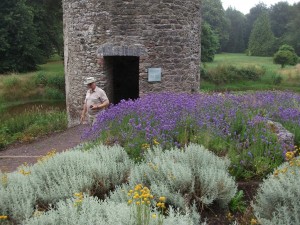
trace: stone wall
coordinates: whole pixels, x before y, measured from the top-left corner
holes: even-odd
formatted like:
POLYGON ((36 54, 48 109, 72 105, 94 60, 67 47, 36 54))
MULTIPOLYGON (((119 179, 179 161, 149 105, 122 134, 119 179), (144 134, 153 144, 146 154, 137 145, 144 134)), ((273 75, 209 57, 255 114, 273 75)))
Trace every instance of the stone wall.
POLYGON ((97 56, 101 58, 108 56, 139 56, 139 95, 141 96, 147 93, 164 91, 187 92, 199 90, 200 64, 200 28, 201 20, 200 12, 201 0, 195 0, 79 0, 63 0, 64 19, 65 63, 67 106, 69 121, 69 127, 78 124, 86 89, 83 83, 84 77, 95 76, 99 80, 98 85, 104 89, 110 95, 109 79, 106 72, 110 68, 105 68, 105 60, 103 65, 97 65, 97 56), (156 67, 162 68, 162 82, 148 82, 147 68, 156 67))

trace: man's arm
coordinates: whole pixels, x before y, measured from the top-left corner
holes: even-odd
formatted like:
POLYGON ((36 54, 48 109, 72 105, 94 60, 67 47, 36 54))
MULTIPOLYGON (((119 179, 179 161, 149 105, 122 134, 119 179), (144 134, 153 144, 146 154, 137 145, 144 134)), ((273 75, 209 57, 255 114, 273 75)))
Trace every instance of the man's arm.
POLYGON ((86 116, 85 117, 87 110, 87 106, 86 101, 83 106, 83 110, 81 116, 80 123, 84 123, 82 122, 84 121, 86 116))
POLYGON ((99 106, 100 109, 104 108, 104 109, 108 107, 109 105, 109 100, 108 99, 106 100, 101 104, 99 106))
POLYGON ((109 100, 108 99, 106 100, 102 103, 101 104, 93 105, 92 110, 96 110, 99 109, 97 110, 102 109, 108 107, 109 103, 109 100))

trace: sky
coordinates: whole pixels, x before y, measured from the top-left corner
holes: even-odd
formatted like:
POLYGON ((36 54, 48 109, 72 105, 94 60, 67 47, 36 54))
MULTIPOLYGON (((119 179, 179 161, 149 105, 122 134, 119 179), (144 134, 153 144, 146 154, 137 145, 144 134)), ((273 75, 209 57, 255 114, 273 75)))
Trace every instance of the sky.
POLYGON ((277 3, 281 1, 285 1, 289 3, 291 5, 294 3, 299 2, 300 0, 221 0, 223 7, 225 10, 230 6, 243 13, 244 14, 245 14, 249 13, 250 9, 261 2, 265 3, 267 6, 268 7, 277 3))

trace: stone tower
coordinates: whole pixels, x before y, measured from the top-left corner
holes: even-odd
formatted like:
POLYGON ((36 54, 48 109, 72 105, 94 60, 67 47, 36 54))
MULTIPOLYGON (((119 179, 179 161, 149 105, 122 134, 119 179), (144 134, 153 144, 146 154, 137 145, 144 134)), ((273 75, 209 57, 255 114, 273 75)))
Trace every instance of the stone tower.
POLYGON ((151 92, 171 91, 176 92, 191 92, 199 90, 200 80, 200 31, 201 17, 200 12, 201 0, 63 0, 64 20, 64 36, 65 44, 64 57, 66 80, 67 108, 70 127, 79 123, 80 114, 87 88, 82 84, 86 77, 93 76, 97 78, 99 86, 105 90, 112 103, 117 103, 122 99, 134 99, 151 92))

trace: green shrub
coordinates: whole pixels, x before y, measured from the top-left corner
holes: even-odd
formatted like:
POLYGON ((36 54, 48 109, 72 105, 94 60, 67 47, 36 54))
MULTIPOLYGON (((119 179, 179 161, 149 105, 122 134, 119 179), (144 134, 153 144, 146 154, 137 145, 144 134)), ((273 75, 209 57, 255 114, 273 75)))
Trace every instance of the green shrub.
POLYGON ((59 90, 55 88, 50 87, 46 87, 44 95, 44 99, 45 98, 49 100, 61 100, 65 99, 65 97, 63 93, 59 90))
MULTIPOLYGON (((189 214, 182 215, 170 208, 167 216, 163 216, 163 223, 158 223, 158 218, 153 218, 150 216, 154 214, 156 215, 160 213, 157 210, 153 209, 149 212, 149 219, 148 223, 139 224, 132 206, 130 206, 126 203, 117 203, 110 201, 101 201, 98 199, 93 197, 89 197, 85 195, 80 204, 76 203, 76 199, 73 198, 66 201, 60 201, 55 208, 45 213, 37 213, 37 216, 25 221, 24 225, 36 225, 40 224, 55 225, 59 224, 62 225, 85 225, 87 224, 92 225, 96 224, 107 225, 115 225, 119 224, 126 225, 155 225, 159 224, 164 225, 172 225, 176 224, 181 225, 194 225, 199 224, 199 220, 200 216, 198 214, 198 221, 194 223, 193 217, 189 214)), ((196 215, 196 212, 192 213, 196 215)))
POLYGON ((203 64, 202 66, 201 64, 200 69, 201 78, 205 80, 209 80, 207 79, 209 78, 207 72, 208 74, 208 72, 203 64))
POLYGON ((35 82, 36 85, 39 86, 46 86, 48 82, 47 77, 44 71, 41 71, 37 73, 34 78, 35 82))
POLYGON ((248 80, 255 81, 260 80, 261 77, 265 74, 266 70, 260 67, 252 66, 246 66, 248 67, 243 67, 239 68, 237 72, 239 76, 240 78, 241 76, 241 80, 248 80))
MULTIPOLYGON (((173 150, 163 152, 162 148, 155 148, 154 151, 147 151, 145 157, 145 162, 134 167, 131 172, 129 179, 130 186, 141 183, 150 188, 155 196, 165 196, 167 199, 167 203, 184 210, 195 201, 200 205, 210 205, 215 203, 222 207, 226 206, 236 193, 236 185, 232 177, 230 177, 227 170, 229 165, 229 161, 218 157, 201 146, 192 144, 183 150, 174 148, 173 150)), ((123 201, 126 195, 122 197, 122 193, 112 193, 110 198, 115 201, 123 201)))
POLYGON ((279 50, 274 54, 273 61, 276 64, 280 64, 283 69, 286 65, 296 65, 298 62, 298 57, 293 47, 289 45, 285 44, 281 46, 280 46, 279 50))
POLYGON ((37 85, 48 86, 56 88, 62 90, 64 90, 65 84, 65 78, 63 73, 51 73, 43 71, 41 71, 37 73, 34 78, 36 86, 37 85))
POLYGON ((229 204, 229 208, 231 211, 236 212, 238 211, 243 213, 246 209, 247 208, 246 206, 246 202, 244 200, 244 194, 243 190, 240 190, 232 199, 229 204))
POLYGON ((253 66, 243 67, 239 68, 232 65, 221 65, 208 71, 203 78, 205 80, 213 83, 217 85, 232 83, 235 83, 240 81, 244 81, 248 80, 255 81, 259 80, 265 73, 266 71, 262 68, 253 66))
POLYGON ((274 85, 278 85, 281 84, 283 79, 282 76, 278 75, 273 75, 272 78, 272 82, 274 85))
POLYGON ((48 80, 47 82, 47 86, 55 88, 59 90, 64 93, 65 89, 65 79, 64 74, 53 74, 55 75, 48 76, 47 80, 48 80))
POLYGON ((280 225, 291 224, 300 224, 300 181, 299 177, 300 167, 300 157, 284 163, 275 170, 274 173, 269 175, 264 181, 260 187, 256 196, 254 204, 253 203, 254 212, 261 224, 275 224, 280 225))

